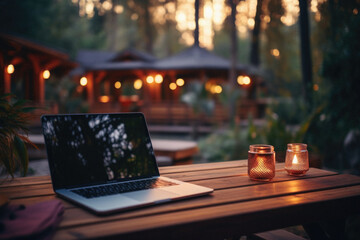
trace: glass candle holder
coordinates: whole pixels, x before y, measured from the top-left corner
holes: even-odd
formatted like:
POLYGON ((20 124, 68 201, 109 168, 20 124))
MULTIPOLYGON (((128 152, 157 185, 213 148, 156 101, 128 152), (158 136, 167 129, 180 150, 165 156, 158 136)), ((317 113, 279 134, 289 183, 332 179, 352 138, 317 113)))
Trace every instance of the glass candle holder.
POLYGON ((250 179, 260 181, 270 181, 275 175, 275 156, 274 147, 270 145, 255 144, 257 145, 250 145, 248 153, 248 174, 250 179))
POLYGON ((289 175, 300 176, 304 175, 309 169, 309 162, 308 157, 307 144, 299 143, 291 143, 287 145, 286 157, 285 162, 285 168, 289 175))

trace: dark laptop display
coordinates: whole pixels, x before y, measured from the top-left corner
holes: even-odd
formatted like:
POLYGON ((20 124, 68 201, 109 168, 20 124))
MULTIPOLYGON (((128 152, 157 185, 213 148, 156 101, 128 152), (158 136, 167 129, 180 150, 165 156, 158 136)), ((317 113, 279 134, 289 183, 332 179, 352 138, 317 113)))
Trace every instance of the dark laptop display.
POLYGON ((61 197, 84 207, 99 215, 109 214, 115 212, 177 200, 211 193, 213 189, 160 176, 144 115, 140 113, 114 113, 110 114, 83 114, 49 115, 42 116, 42 125, 53 187, 56 194, 61 197))
POLYGON ((43 131, 47 149, 51 174, 54 188, 63 188, 122 181, 148 177, 159 176, 158 170, 146 124, 142 114, 125 115, 101 114, 71 115, 55 115, 43 116, 43 131))

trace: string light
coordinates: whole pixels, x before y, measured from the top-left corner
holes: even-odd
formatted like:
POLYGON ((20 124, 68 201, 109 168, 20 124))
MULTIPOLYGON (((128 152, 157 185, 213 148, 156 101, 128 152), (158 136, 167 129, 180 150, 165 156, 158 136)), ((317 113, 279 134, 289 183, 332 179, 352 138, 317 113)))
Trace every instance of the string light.
POLYGON ((180 78, 176 80, 176 85, 180 87, 184 85, 185 83, 184 79, 180 78))
POLYGON ((163 77, 159 74, 158 73, 155 77, 155 82, 159 84, 163 82, 163 77))
POLYGON ((7 67, 7 73, 10 74, 14 73, 15 69, 13 64, 9 64, 7 67))
POLYGON ((143 84, 142 81, 143 80, 138 79, 134 81, 134 88, 137 90, 141 89, 143 84))
POLYGON ((150 84, 154 82, 154 77, 153 76, 149 76, 146 78, 146 82, 150 84))
POLYGON ((175 90, 177 87, 176 83, 171 83, 170 82, 169 87, 171 90, 175 90))
POLYGON ((45 79, 49 79, 51 74, 50 75, 50 71, 49 70, 45 70, 44 72, 43 70, 43 78, 45 79))
POLYGON ((114 85, 114 86, 116 89, 120 89, 121 87, 121 82, 120 81, 116 81, 114 85))
POLYGON ((87 78, 86 77, 82 77, 80 80, 80 85, 82 86, 86 86, 88 82, 87 78))

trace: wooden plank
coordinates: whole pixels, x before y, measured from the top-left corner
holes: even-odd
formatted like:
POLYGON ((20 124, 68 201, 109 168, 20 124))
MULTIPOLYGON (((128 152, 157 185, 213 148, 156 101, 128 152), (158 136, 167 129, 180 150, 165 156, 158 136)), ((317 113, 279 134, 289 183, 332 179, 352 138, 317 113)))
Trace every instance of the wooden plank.
POLYGON ((230 168, 237 167, 247 167, 247 160, 237 160, 233 161, 220 162, 208 163, 196 164, 188 165, 174 166, 160 167, 159 169, 161 174, 175 173, 184 172, 203 171, 207 170, 216 169, 230 168))
POLYGON ((356 186, 326 190, 320 192, 314 192, 299 194, 295 196, 283 196, 275 198, 230 204, 215 206, 173 212, 147 216, 139 218, 130 218, 123 220, 116 220, 110 219, 101 223, 63 228, 59 230, 55 233, 54 239, 73 239, 81 237, 102 238, 109 237, 113 237, 119 233, 123 234, 122 239, 134 237, 142 239, 152 239, 155 237, 182 239, 186 237, 210 237, 210 239, 229 236, 229 232, 240 234, 247 234, 257 231, 268 230, 268 228, 288 226, 288 224, 298 223, 307 219, 307 221, 313 221, 314 213, 321 213, 325 211, 325 215, 317 214, 316 220, 336 217, 340 214, 348 214, 354 211, 360 211, 360 206, 357 201, 360 201, 360 185, 356 186), (154 229, 158 230, 151 232, 154 229))
MULTIPOLYGON (((254 181, 250 180, 248 176, 246 174, 239 176, 222 177, 213 179, 197 180, 191 181, 191 183, 203 186, 212 188, 216 190, 245 186, 252 185, 262 184, 266 184, 267 182, 254 181)), ((288 175, 286 171, 277 171, 275 177, 271 182, 276 182, 296 180, 308 178, 324 177, 325 176, 338 175, 338 173, 328 171, 314 168, 310 168, 307 174, 303 176, 296 177, 288 175)))
POLYGON ((6 188, 2 188, 0 193, 5 195, 10 199, 25 198, 38 196, 53 195, 54 195, 54 190, 53 192, 52 184, 40 184, 36 185, 32 185, 20 186, 6 188))
POLYGON ((140 218, 146 216, 155 215, 172 212, 185 211, 191 209, 197 209, 214 206, 225 206, 237 202, 246 202, 263 199, 269 199, 289 195, 295 195, 310 192, 317 192, 330 189, 337 189, 341 187, 345 187, 355 185, 360 185, 360 178, 350 175, 340 176, 338 175, 319 178, 305 179, 300 179, 296 181, 265 184, 232 189, 218 190, 211 194, 212 195, 172 203, 126 212, 99 219, 93 215, 83 210, 76 208, 68 210, 65 214, 67 220, 61 223, 61 227, 69 227, 75 225, 80 225, 103 221, 115 220, 131 218, 140 218))
MULTIPOLYGON (((217 178, 221 177, 242 176, 247 176, 247 171, 249 170, 245 167, 234 166, 234 167, 229 168, 225 168, 211 169, 199 171, 190 171, 186 172, 168 173, 162 175, 164 176, 176 179, 183 181, 190 181, 206 179, 217 178)), ((284 163, 280 163, 276 164, 276 170, 279 171, 284 171, 284 163)))
POLYGON ((50 176, 36 176, 32 177, 22 177, 11 179, 0 179, 1 184, 0 185, 0 192, 2 187, 3 188, 14 186, 21 186, 38 184, 51 183, 51 179, 50 176))

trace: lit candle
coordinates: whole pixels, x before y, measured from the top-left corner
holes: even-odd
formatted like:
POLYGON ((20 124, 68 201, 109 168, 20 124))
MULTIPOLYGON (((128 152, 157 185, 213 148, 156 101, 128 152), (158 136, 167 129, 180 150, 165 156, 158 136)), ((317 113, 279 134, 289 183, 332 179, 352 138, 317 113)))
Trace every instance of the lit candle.
POLYGON ((272 171, 266 166, 263 158, 259 157, 258 158, 258 165, 252 168, 251 167, 250 174, 252 176, 256 176, 256 178, 260 178, 262 179, 266 178, 272 174, 272 171))
POLYGON ((305 144, 295 143, 297 144, 288 144, 288 148, 286 153, 285 168, 289 175, 301 176, 305 174, 308 170, 309 168, 307 145, 305 144))
POLYGON ((250 149, 248 153, 248 174, 250 178, 250 179, 254 180, 267 181, 271 180, 275 175, 275 153, 273 149, 273 146, 269 145, 250 145, 250 149))

